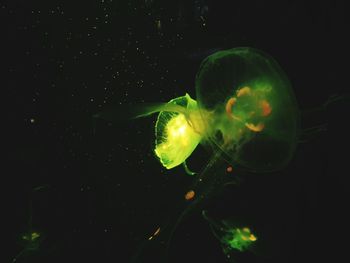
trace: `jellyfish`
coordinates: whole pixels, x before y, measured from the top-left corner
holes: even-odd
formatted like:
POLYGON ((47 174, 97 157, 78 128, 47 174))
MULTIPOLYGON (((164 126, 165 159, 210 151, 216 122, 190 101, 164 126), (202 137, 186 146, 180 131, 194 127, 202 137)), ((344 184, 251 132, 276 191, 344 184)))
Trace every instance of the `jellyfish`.
POLYGON ((196 77, 196 90, 197 100, 192 99, 189 94, 173 99, 165 103, 146 108, 143 113, 135 117, 142 117, 159 112, 155 127, 155 154, 165 168, 170 169, 182 164, 186 165, 186 160, 196 148, 200 144, 207 146, 214 152, 218 153, 215 159, 222 158, 235 167, 256 172, 266 172, 280 169, 287 164, 293 156, 298 140, 300 125, 300 119, 297 102, 290 84, 285 74, 274 59, 261 51, 250 48, 235 48, 229 50, 219 51, 208 57, 202 62, 196 77))
MULTIPOLYGON (((14 258, 13 256, 12 262, 16 262, 21 261, 21 257, 26 257, 30 255, 38 252, 42 245, 42 244, 46 237, 44 233, 38 229, 33 226, 33 202, 31 198, 29 205, 29 218, 27 224, 27 229, 17 237, 18 242, 21 246, 22 247, 21 251, 17 253, 17 254, 14 258)), ((32 195, 37 192, 47 188, 50 186, 46 185, 41 185, 32 189, 31 194, 32 195)))
MULTIPOLYGON (((279 191, 290 192, 285 194, 279 194, 270 188, 267 188, 274 193, 266 197, 262 195, 264 190, 257 190, 257 185, 253 182, 238 186, 233 196, 242 197, 230 206, 226 206, 226 209, 218 209, 212 206, 201 211, 202 217, 206 223, 206 227, 210 230, 209 235, 211 234, 210 239, 206 242, 213 242, 212 250, 208 254, 220 252, 221 247, 222 262, 277 262, 286 261, 286 255, 291 262, 293 262, 293 249, 296 249, 293 242, 299 238, 299 233, 303 232, 301 226, 290 224, 296 221, 295 208, 290 196, 292 191, 285 187, 282 179, 279 186, 282 189, 279 191), (243 193, 250 190, 258 191, 256 196, 248 197, 243 193), (278 196, 281 202, 271 202, 271 196, 278 196), (284 208, 280 208, 278 204, 283 204, 284 208), (260 200, 255 200, 258 195, 260 200)), ((311 227, 307 227, 308 233, 313 239, 311 227)), ((260 185, 266 190, 266 184, 260 185)), ((231 201, 236 199, 226 199, 231 201)))
POLYGON ((257 235, 253 231, 251 228, 246 225, 240 225, 232 220, 226 220, 218 221, 220 220, 215 220, 208 215, 208 211, 204 210, 203 209, 202 214, 203 218, 208 222, 211 230, 213 234, 219 241, 222 247, 223 252, 228 260, 234 262, 235 258, 234 254, 251 251, 252 252, 255 245, 258 239, 257 235))
POLYGON ((237 169, 252 172, 266 172, 279 170, 286 166, 293 156, 298 140, 300 128, 300 119, 298 107, 295 96, 286 75, 274 59, 262 51, 250 48, 234 48, 229 50, 219 51, 208 57, 202 62, 196 77, 196 101, 189 94, 170 100, 168 103, 154 106, 139 116, 145 116, 159 111, 155 127, 155 146, 154 151, 161 164, 167 169, 171 169, 182 164, 187 174, 196 174, 188 168, 186 161, 200 144, 209 149, 213 154, 207 165, 198 175, 192 188, 198 198, 205 198, 212 189, 221 184, 222 179, 212 174, 217 172, 212 167, 223 161, 229 165, 228 172, 237 169))
POLYGON ((261 51, 250 48, 234 48, 234 49, 218 52, 205 59, 200 66, 196 79, 196 91, 204 133, 205 141, 214 149, 218 149, 233 167, 237 167, 256 172, 262 172, 278 170, 287 165, 293 156, 296 147, 300 129, 300 117, 297 102, 289 81, 284 72, 273 58, 261 51))
MULTIPOLYGON (((244 173, 264 173, 282 170, 292 159, 301 134, 300 113, 295 95, 287 76, 276 61, 269 55, 262 51, 247 47, 240 47, 227 50, 219 51, 209 56, 201 63, 195 79, 195 87, 196 95, 195 100, 187 93, 166 103, 156 103, 133 108, 133 117, 138 118, 158 113, 155 128, 154 153, 162 166, 169 170, 183 164, 186 173, 193 177, 193 184, 185 187, 183 196, 179 199, 178 209, 165 226, 156 229, 157 235, 145 238, 146 242, 157 242, 166 245, 165 259, 169 253, 171 240, 177 227, 185 217, 195 210, 200 210, 205 200, 219 192, 226 184, 236 183, 231 174, 244 173), (203 168, 198 172, 192 172, 187 163, 188 158, 194 153, 200 144, 211 153, 211 157, 203 168)), ((256 237, 244 227, 230 230, 230 234, 234 240, 231 244, 235 249, 242 250, 252 243, 256 237)), ((144 261, 143 252, 147 246, 143 245, 133 258, 132 262, 144 261)), ((109 111, 95 114, 94 118, 102 118, 110 120, 116 117, 109 111)), ((213 225, 216 233, 218 228, 213 225)))
POLYGON ((29 231, 21 235, 19 239, 19 243, 21 243, 23 247, 23 248, 12 260, 12 262, 17 262, 20 258, 26 254, 33 252, 33 253, 39 250, 41 244, 44 238, 41 232, 39 232, 35 230, 30 229, 29 231))

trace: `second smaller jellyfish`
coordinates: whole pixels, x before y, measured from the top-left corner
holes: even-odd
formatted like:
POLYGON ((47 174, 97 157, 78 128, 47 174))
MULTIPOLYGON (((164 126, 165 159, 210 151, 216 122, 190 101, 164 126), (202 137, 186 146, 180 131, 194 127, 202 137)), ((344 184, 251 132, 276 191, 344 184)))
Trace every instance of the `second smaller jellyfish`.
POLYGON ((258 239, 257 237, 248 226, 235 226, 231 225, 228 221, 223 221, 219 222, 211 218, 206 210, 203 210, 202 213, 203 217, 208 221, 211 229, 214 236, 219 240, 222 247, 223 251, 227 258, 230 258, 232 252, 243 252, 249 250, 255 243, 258 239))

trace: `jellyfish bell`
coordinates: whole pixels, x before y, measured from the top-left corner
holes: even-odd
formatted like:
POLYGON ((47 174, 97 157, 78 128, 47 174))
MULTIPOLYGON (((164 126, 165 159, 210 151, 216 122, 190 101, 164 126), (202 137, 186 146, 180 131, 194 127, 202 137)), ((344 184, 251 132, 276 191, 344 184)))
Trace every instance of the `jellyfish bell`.
POLYGON ((296 147, 299 130, 299 113, 297 103, 289 81, 282 69, 275 60, 264 52, 251 48, 242 47, 217 52, 203 60, 196 77, 196 95, 204 126, 205 134, 205 140, 213 147, 222 151, 230 162, 254 172, 263 172, 281 169, 289 162, 293 155, 296 147))
POLYGON ((191 98, 189 94, 186 93, 185 95, 171 100, 168 103, 169 106, 178 106, 179 111, 172 111, 172 107, 169 112, 166 106, 158 115, 155 127, 155 147, 154 151, 163 166, 168 169, 173 168, 185 162, 195 149, 201 140, 202 136, 200 131, 202 125, 196 101, 191 98))

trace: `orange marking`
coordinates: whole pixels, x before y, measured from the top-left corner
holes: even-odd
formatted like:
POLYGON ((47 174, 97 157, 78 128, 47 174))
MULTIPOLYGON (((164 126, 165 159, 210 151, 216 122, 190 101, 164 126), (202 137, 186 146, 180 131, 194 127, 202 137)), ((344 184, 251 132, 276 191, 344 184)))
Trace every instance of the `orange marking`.
POLYGON ((272 112, 272 109, 270 105, 266 100, 262 100, 260 103, 262 110, 262 116, 266 117, 267 116, 272 112))
POLYGON ((228 116, 228 117, 232 118, 232 108, 233 106, 236 102, 236 98, 233 97, 231 98, 227 101, 225 109, 228 116))
POLYGON ((255 125, 251 123, 245 123, 245 126, 250 130, 255 132, 259 132, 263 130, 264 128, 264 124, 262 123, 258 123, 260 124, 255 125))
POLYGON ((233 171, 233 170, 232 166, 228 166, 226 170, 228 173, 229 171, 229 173, 233 171))
POLYGON ((187 192, 185 196, 185 198, 186 200, 190 200, 194 198, 195 194, 196 193, 192 190, 191 190, 187 192))
POLYGON ((235 97, 231 97, 233 98, 230 98, 226 104, 225 108, 227 116, 230 118, 232 118, 236 120, 241 121, 241 119, 236 116, 232 113, 232 108, 235 103, 236 103, 237 99, 235 97))
POLYGON ((246 87, 248 86, 242 88, 237 91, 237 97, 243 96, 245 95, 249 95, 251 94, 251 90, 250 87, 246 87))

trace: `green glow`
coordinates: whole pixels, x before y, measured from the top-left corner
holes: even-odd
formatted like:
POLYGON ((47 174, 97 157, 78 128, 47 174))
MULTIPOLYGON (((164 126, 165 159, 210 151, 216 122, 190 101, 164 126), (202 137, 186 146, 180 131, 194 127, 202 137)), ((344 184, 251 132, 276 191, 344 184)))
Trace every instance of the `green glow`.
POLYGON ((275 60, 264 52, 255 49, 242 47, 217 52, 205 59, 202 63, 196 77, 196 92, 198 105, 203 117, 206 142, 223 151, 232 163, 245 167, 252 171, 270 171, 280 169, 290 161, 294 153, 299 133, 299 112, 295 97, 288 79, 283 71, 275 60))
POLYGON ((278 170, 285 166, 293 156, 297 144, 299 133, 299 112, 295 97, 288 79, 283 71, 273 58, 261 51, 250 48, 236 48, 228 50, 220 51, 206 58, 202 63, 196 77, 196 88, 197 102, 187 95, 172 100, 168 103, 145 111, 145 116, 156 111, 160 111, 156 126, 156 143, 155 152, 164 166, 170 169, 184 162, 194 150, 199 142, 212 147, 215 153, 218 149, 225 154, 225 159, 236 165, 243 167, 255 172, 262 172, 278 170))
POLYGON ((230 229, 226 235, 222 238, 221 242, 225 243, 231 248, 236 249, 240 251, 243 251, 250 247, 257 239, 255 235, 251 233, 250 229, 246 227, 242 228, 236 228, 230 229))
POLYGON ((29 233, 25 235, 22 236, 23 241, 24 240, 31 241, 31 242, 35 241, 40 237, 40 233, 36 232, 33 232, 29 233))
MULTIPOLYGON (((167 103, 144 105, 140 108, 134 107, 132 116, 143 117, 159 112, 155 127, 155 146, 154 151, 163 166, 170 169, 183 163, 186 171, 186 160, 200 143, 211 150, 212 156, 195 179, 193 185, 187 188, 194 192, 197 198, 171 222, 167 226, 168 232, 161 231, 159 240, 165 241, 168 248, 176 228, 189 213, 199 208, 202 202, 228 182, 232 181, 232 175, 228 176, 222 166, 229 164, 238 170, 247 170, 251 172, 263 172, 279 170, 285 166, 292 158, 298 141, 299 129, 299 112, 297 103, 289 81, 282 69, 275 60, 264 52, 251 48, 242 47, 217 52, 205 59, 201 64, 195 78, 196 101, 187 95, 173 99, 167 103)), ((225 254, 246 250, 256 242, 257 238, 249 229, 233 221, 222 221, 212 220, 203 210, 203 216, 210 224, 210 228, 215 236, 220 242, 225 254)), ((96 117, 104 117, 109 120, 109 114, 100 113, 96 117)))
POLYGON ((201 135, 196 131, 194 129, 191 121, 189 115, 194 115, 190 112, 198 112, 196 101, 191 98, 187 93, 186 95, 172 100, 168 104, 175 104, 180 106, 187 110, 189 116, 185 116, 183 113, 166 111, 160 111, 156 124, 156 138, 155 153, 159 158, 162 165, 168 169, 170 169, 181 164, 188 158, 197 146, 201 139, 201 135))
POLYGON ((197 174, 195 172, 191 171, 187 165, 186 161, 183 162, 183 166, 185 170, 185 171, 188 175, 192 175, 190 176, 197 174))
POLYGON ((155 131, 156 135, 154 152, 164 167, 170 169, 183 163, 192 153, 199 143, 210 147, 213 152, 213 156, 218 156, 233 165, 255 172, 263 172, 279 170, 289 163, 294 154, 300 131, 299 109, 290 82, 277 62, 269 55, 259 50, 246 47, 241 47, 217 52, 204 59, 200 66, 195 78, 196 101, 187 95, 173 99, 167 103, 156 103, 137 105, 133 105, 125 110, 117 107, 112 111, 104 111, 94 115, 95 118, 103 118, 107 120, 129 116, 133 118, 144 117, 158 113, 155 131))
POLYGON ((222 246, 223 251, 226 255, 230 255, 233 250, 237 250, 241 252, 248 250, 257 240, 257 236, 253 233, 252 233, 251 229, 245 226, 243 227, 237 227, 237 222, 230 220, 220 220, 214 219, 207 214, 209 213, 205 210, 202 210, 202 215, 208 222, 210 226, 211 230, 213 234, 220 242, 222 246))
POLYGON ((288 80, 281 68, 273 58, 263 52, 249 48, 235 48, 228 50, 217 52, 204 60, 201 65, 196 78, 196 87, 197 101, 193 100, 188 94, 182 97, 176 98, 165 104, 146 110, 143 116, 159 111, 156 127, 156 143, 155 152, 164 167, 170 169, 184 162, 191 154, 200 142, 224 153, 226 157, 233 165, 237 165, 247 168, 251 171, 271 171, 280 169, 288 163, 294 154, 299 133, 299 113, 295 97, 288 80))

